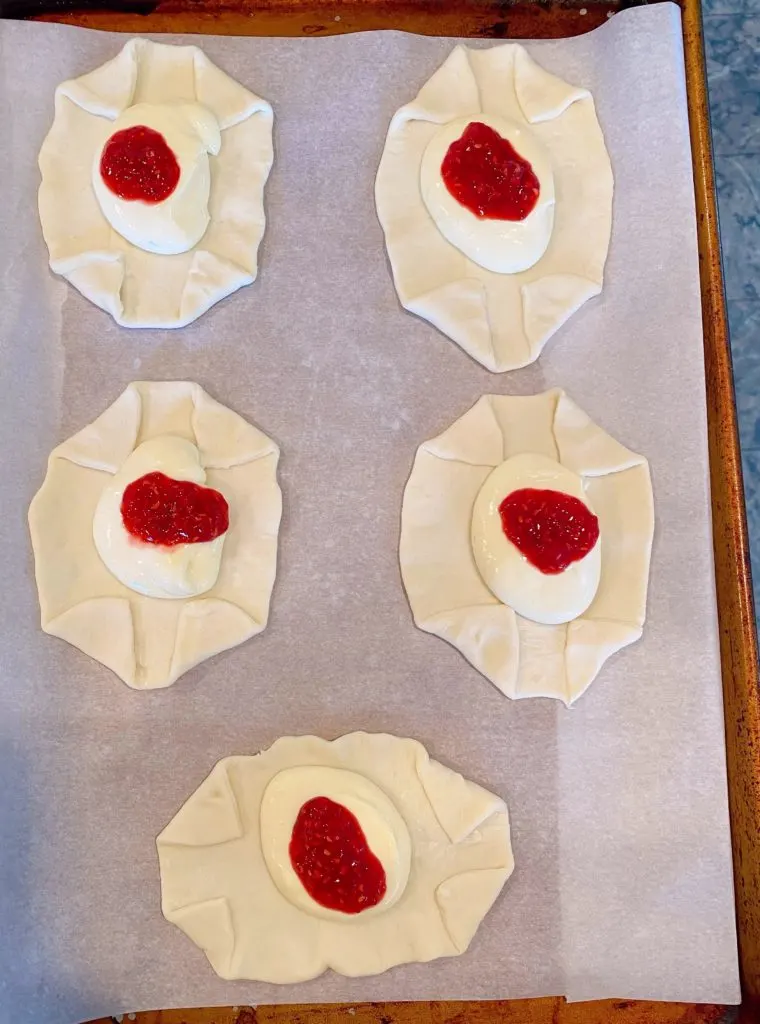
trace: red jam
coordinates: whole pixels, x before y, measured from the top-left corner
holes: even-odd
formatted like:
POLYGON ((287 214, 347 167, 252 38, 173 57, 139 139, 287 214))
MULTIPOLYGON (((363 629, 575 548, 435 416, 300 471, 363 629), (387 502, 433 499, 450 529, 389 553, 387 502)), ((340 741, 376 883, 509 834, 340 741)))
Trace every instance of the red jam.
POLYGON ((146 543, 171 547, 180 544, 208 542, 226 532, 229 525, 228 503, 220 492, 189 481, 175 480, 160 472, 152 472, 131 482, 125 489, 122 497, 121 512, 125 528, 134 537, 146 543))
POLYGON ((114 133, 108 140, 103 148, 100 164, 100 174, 107 187, 120 198, 132 201, 138 200, 153 204, 163 201, 174 192, 180 177, 180 167, 174 153, 160 133, 144 125, 138 125, 114 133))
POLYGON ((441 167, 442 178, 450 194, 460 203, 480 218, 514 221, 524 220, 534 208, 539 198, 540 183, 529 162, 519 155, 512 145, 492 128, 480 122, 472 122, 466 128, 461 137, 450 145, 441 167))
POLYGON ((499 509, 504 534, 535 567, 545 574, 559 574, 572 563, 581 559, 593 549, 599 539, 599 524, 597 518, 582 501, 575 497, 556 490, 525 488, 511 492, 501 503, 499 509))
POLYGON ((295 821, 289 846, 290 859, 294 870, 307 892, 321 906, 348 914, 357 914, 380 903, 386 892, 386 874, 380 861, 370 850, 359 821, 346 807, 320 795, 308 801, 301 808, 295 821))

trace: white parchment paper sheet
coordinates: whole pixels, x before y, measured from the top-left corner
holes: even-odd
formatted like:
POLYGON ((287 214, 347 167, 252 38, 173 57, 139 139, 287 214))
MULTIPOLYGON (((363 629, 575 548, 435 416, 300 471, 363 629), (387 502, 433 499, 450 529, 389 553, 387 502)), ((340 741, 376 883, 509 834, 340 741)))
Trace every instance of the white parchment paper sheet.
POLYGON ((194 38, 221 67, 274 104, 276 160, 267 193, 268 226, 258 280, 181 332, 127 332, 49 272, 36 212, 37 152, 52 119, 54 86, 113 57, 127 37, 43 24, 0 23, 2 301, 0 305, 2 602, 0 713, 0 1021, 55 1023, 142 1008, 256 1002, 556 995, 733 1001, 738 991, 709 504, 702 343, 694 210, 679 18, 676 7, 660 5, 619 15, 595 33, 572 40, 530 43, 529 50, 552 71, 593 89, 617 176, 613 236, 604 292, 559 332, 536 367, 493 377, 430 326, 399 309, 373 205, 374 178, 389 120, 446 57, 453 41, 382 33, 309 40, 194 38), (353 981, 330 975, 297 988, 225 983, 214 976, 201 952, 161 917, 154 837, 222 755, 257 751, 281 735, 313 731, 331 738, 358 727, 418 737, 434 756, 509 799, 513 820, 517 870, 466 956, 353 981), (401 496, 417 444, 443 430, 485 391, 528 393, 560 385, 610 433, 651 459, 658 516, 647 627, 643 641, 614 658, 574 710, 543 700, 509 703, 448 645, 413 628, 396 561, 401 496), (285 508, 272 618, 264 635, 199 667, 167 691, 133 693, 94 661, 40 631, 25 516, 52 447, 100 413, 134 377, 194 379, 281 443, 285 508))

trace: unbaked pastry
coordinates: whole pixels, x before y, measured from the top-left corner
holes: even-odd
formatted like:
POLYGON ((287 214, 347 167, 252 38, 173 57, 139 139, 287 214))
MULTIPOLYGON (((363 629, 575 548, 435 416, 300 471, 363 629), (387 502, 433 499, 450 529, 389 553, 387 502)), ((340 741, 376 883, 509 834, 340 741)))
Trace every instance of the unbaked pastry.
POLYGON ((213 399, 197 384, 185 382, 139 382, 130 384, 118 399, 95 421, 57 447, 50 456, 45 481, 30 505, 29 515, 43 630, 63 638, 112 670, 132 688, 144 689, 168 686, 201 661, 242 642, 265 629, 276 569, 277 539, 281 513, 281 495, 276 476, 279 451, 272 439, 213 399), (140 444, 166 435, 186 439, 197 447, 208 485, 222 493, 229 504, 229 524, 216 583, 203 596, 186 599, 164 600, 134 592, 111 574, 98 553, 93 536, 94 515, 105 489, 140 444))
MULTIPOLYGON (((564 82, 536 64, 520 44, 509 43, 481 51, 458 45, 413 100, 393 116, 377 176, 374 196, 401 305, 431 322, 492 372, 509 370, 534 362, 553 333, 588 299, 600 293, 611 230, 613 179, 609 158, 590 92, 564 82), (475 262, 443 236, 422 195, 430 187, 425 175, 425 153, 449 123, 461 121, 462 126, 474 121, 504 123, 531 142, 531 163, 538 160, 532 149, 545 152, 552 175, 543 182, 556 198, 553 226, 545 253, 528 269, 513 273, 496 273, 475 262)), ((540 252, 541 237, 531 240, 531 250, 540 252)), ((440 211, 451 221, 456 211, 449 209, 440 211)), ((530 219, 545 215, 537 209, 530 219)), ((460 230, 448 238, 462 237, 460 230)), ((476 218, 460 208, 476 224, 476 218)))
POLYGON ((417 626, 450 642, 484 675, 510 699, 546 695, 571 704, 587 689, 608 657, 642 636, 654 525, 653 499, 648 462, 610 437, 558 388, 533 396, 484 396, 444 433, 419 447, 403 499, 400 550, 401 573, 417 626), (494 468, 520 453, 531 453, 559 463, 581 478, 585 494, 600 523, 601 572, 591 605, 578 618, 558 624, 541 624, 519 615, 492 592, 477 569, 470 536, 475 500, 494 468))
POLYGON ((419 742, 387 735, 356 732, 330 742, 311 736, 282 738, 258 756, 229 757, 218 763, 157 839, 164 915, 205 952, 214 970, 224 979, 248 979, 285 984, 311 979, 330 969, 349 977, 376 974, 401 964, 463 954, 514 868, 507 810, 502 800, 430 758, 419 742), (331 910, 314 901, 295 876, 288 848, 299 811, 307 800, 325 797, 350 809, 387 873, 388 889, 381 903, 354 913, 331 910))
MULTIPOLYGON (((121 326, 174 328, 189 324, 219 300, 256 279, 257 252, 265 227, 263 191, 273 160, 271 106, 215 67, 198 47, 167 45, 138 38, 130 40, 116 57, 87 75, 62 83, 56 90, 54 123, 40 150, 39 213, 53 271, 66 277, 87 298, 112 315, 121 326), (112 201, 107 220, 92 184, 94 161, 115 127, 137 103, 147 111, 153 103, 164 124, 166 110, 189 112, 191 122, 212 121, 211 125, 198 130, 207 137, 196 156, 202 163, 190 184, 202 203, 208 195, 208 227, 203 231, 205 208, 192 212, 193 200, 182 208, 188 218, 187 238, 202 238, 187 251, 168 249, 173 255, 138 248, 110 226, 119 222, 119 203, 104 189, 104 197, 112 201), (210 161, 210 193, 207 166, 210 161)), ((177 210, 167 209, 164 229, 177 220, 177 210)), ((145 224, 133 225, 135 235, 145 235, 145 224)))

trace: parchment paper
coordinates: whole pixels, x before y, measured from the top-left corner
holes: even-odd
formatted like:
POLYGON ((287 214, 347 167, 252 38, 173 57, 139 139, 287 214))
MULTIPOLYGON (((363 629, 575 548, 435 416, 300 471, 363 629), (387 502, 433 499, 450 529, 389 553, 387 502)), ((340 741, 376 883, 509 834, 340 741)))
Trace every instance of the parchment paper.
POLYGON ((531 43, 528 49, 552 71, 593 89, 617 176, 613 236, 604 290, 558 333, 537 365, 510 375, 492 376, 426 323, 399 309, 373 205, 373 183, 389 119, 443 61, 453 41, 382 33, 309 40, 195 38, 216 63, 275 106, 276 161, 267 192, 268 223, 258 280, 181 332, 125 331, 50 272, 36 213, 37 151, 52 119, 54 86, 113 57, 126 37, 42 24, 0 23, 2 102, 2 303, 0 307, 2 603, 0 728, 0 1020, 52 1024, 143 1008, 258 1002, 533 996, 566 993, 573 999, 609 996, 731 1002, 737 998, 737 971, 710 525, 702 344, 695 224, 679 18, 676 6, 660 5, 619 14, 599 31, 573 40, 531 43), (509 799, 518 868, 466 955, 356 981, 330 975, 296 988, 224 982, 215 977, 201 952, 161 917, 154 837, 222 755, 257 751, 281 735, 315 732, 330 738, 359 727, 418 737, 436 757, 509 799), (414 629, 400 580, 397 559, 400 500, 416 446, 445 428, 485 391, 527 393, 559 384, 604 428, 652 461, 657 519, 648 619, 643 640, 615 657, 573 711, 545 699, 510 703, 444 642, 414 629), (285 508, 272 618, 264 635, 199 667, 167 691, 133 693, 96 662, 40 631, 25 513, 53 446, 99 414, 134 377, 194 379, 281 443, 285 508))

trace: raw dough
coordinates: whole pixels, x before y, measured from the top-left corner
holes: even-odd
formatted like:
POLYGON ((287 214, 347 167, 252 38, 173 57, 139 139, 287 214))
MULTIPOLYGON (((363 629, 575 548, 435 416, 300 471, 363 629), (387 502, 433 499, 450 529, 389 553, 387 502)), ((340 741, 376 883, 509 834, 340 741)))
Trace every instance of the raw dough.
POLYGON ((417 626, 451 643, 510 699, 546 695, 571 704, 587 689, 609 656, 642 636, 654 525, 653 497, 648 462, 610 437, 558 388, 533 396, 485 396, 440 436, 422 444, 417 453, 403 499, 400 550, 401 574, 417 626), (551 457, 583 478, 588 501, 600 521, 601 577, 594 601, 580 617, 563 625, 540 625, 520 616, 496 598, 480 576, 473 555, 470 530, 473 507, 481 487, 494 468, 512 456, 527 452, 551 457))
MULTIPOLYGON (((513 869, 508 816, 504 801, 429 758, 421 743, 388 735, 357 732, 330 742, 311 736, 282 738, 258 756, 230 757, 220 761, 157 839, 164 915, 204 951, 216 973, 225 978, 290 983, 313 979, 329 968, 347 976, 375 975, 396 965, 463 954, 513 869), (355 915, 313 911, 283 895, 267 869, 259 825, 264 794, 273 779, 297 767, 303 774, 313 767, 317 788, 324 783, 324 769, 361 775, 380 798, 368 796, 377 809, 390 800, 406 827, 411 843, 411 866, 402 893, 387 904, 355 915)), ((398 824, 389 820, 389 829, 398 833, 398 824)))
POLYGON ((510 43, 480 51, 458 45, 413 100, 393 116, 377 176, 375 197, 401 305, 431 322, 492 372, 521 367, 536 360, 548 339, 586 300, 600 293, 611 230, 613 180, 610 162, 590 92, 570 85, 538 66, 520 44, 510 43), (493 273, 476 264, 446 240, 436 226, 421 196, 420 175, 424 151, 441 126, 460 118, 476 119, 482 114, 508 119, 534 134, 549 155, 556 194, 553 232, 544 256, 528 270, 514 274, 493 273))
POLYGON ((258 247, 265 229, 263 191, 273 160, 271 106, 215 67, 198 47, 168 45, 137 38, 129 41, 115 58, 82 77, 64 83, 56 89, 54 123, 40 150, 39 212, 52 270, 66 277, 85 296, 113 316, 122 326, 178 328, 191 322, 224 297, 256 279, 258 247), (152 103, 188 102, 201 104, 214 114, 223 133, 220 156, 211 158, 210 224, 198 245, 186 252, 170 256, 142 251, 112 229, 101 210, 91 183, 93 159, 113 129, 113 121, 135 102, 152 103))
POLYGON ((51 452, 45 481, 30 505, 29 515, 43 630, 68 641, 115 672, 131 687, 142 689, 168 686, 196 664, 253 636, 265 629, 276 569, 277 538, 281 514, 281 495, 275 474, 280 451, 270 438, 209 396, 198 384, 183 382, 133 382, 99 418, 51 452), (184 437, 198 446, 208 485, 223 493, 231 509, 219 576, 213 588, 201 597, 182 600, 165 600, 139 595, 116 580, 98 555, 93 538, 93 516, 104 487, 140 442, 169 434, 184 437))

